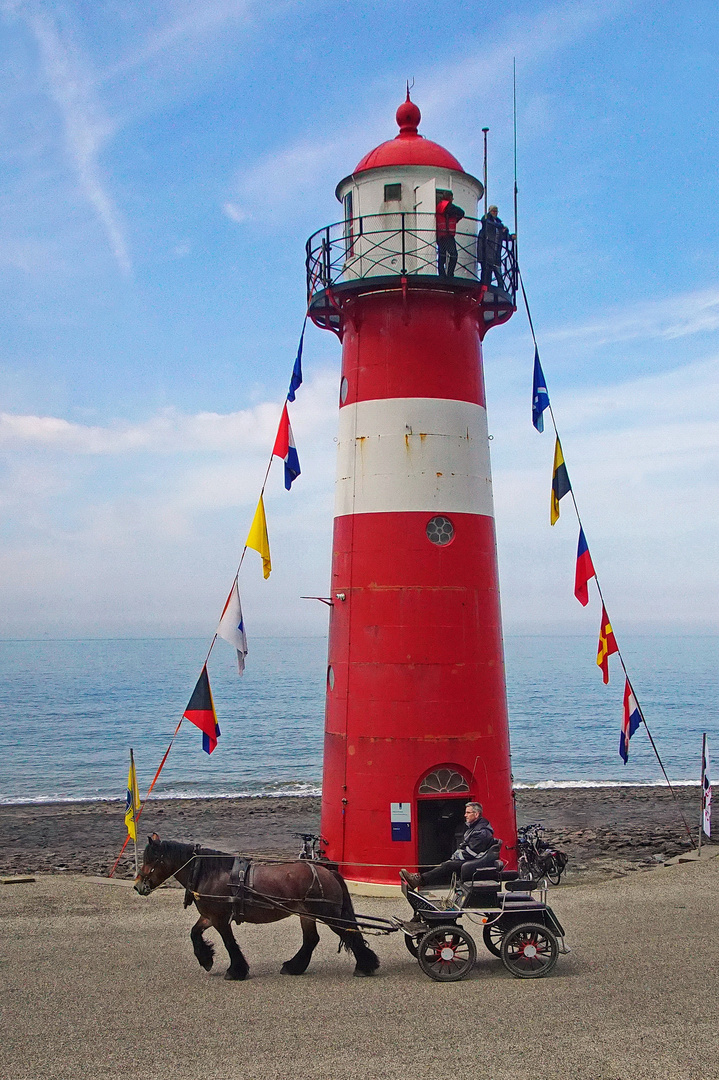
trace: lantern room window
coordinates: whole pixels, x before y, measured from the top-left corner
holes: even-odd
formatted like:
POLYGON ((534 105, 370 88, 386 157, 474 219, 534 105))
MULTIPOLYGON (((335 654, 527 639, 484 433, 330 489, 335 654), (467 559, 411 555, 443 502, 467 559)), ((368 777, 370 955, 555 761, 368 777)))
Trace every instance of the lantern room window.
POLYGON ((384 184, 384 202, 397 202, 401 201, 402 195, 402 187, 401 183, 396 183, 392 184, 384 184))

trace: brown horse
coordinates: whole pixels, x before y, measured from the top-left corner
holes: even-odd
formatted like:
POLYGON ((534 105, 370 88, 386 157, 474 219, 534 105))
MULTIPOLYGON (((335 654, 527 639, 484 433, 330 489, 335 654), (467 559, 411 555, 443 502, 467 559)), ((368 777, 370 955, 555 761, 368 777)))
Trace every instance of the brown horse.
POLYGON ((370 976, 380 966, 377 956, 368 946, 359 930, 351 899, 343 878, 335 868, 321 863, 300 860, 286 863, 253 864, 251 885, 237 879, 238 860, 234 855, 169 840, 163 842, 155 832, 148 839, 134 887, 140 895, 147 896, 172 875, 185 887, 185 907, 194 902, 201 916, 190 930, 194 952, 201 966, 209 971, 213 964, 214 947, 203 938, 204 931, 213 926, 217 930, 229 954, 230 964, 224 979, 245 980, 249 966, 233 935, 230 922, 273 923, 296 913, 300 918, 304 942, 297 953, 282 965, 282 974, 300 975, 306 970, 319 939, 316 927, 318 918, 327 924, 340 939, 340 947, 355 955, 355 976, 370 976))

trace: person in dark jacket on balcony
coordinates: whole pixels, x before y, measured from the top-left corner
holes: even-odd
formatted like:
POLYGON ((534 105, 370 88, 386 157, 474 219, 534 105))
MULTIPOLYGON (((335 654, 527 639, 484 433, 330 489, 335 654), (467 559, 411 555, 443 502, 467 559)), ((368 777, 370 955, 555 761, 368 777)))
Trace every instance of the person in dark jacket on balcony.
POLYGON ((436 232, 438 255, 438 273, 440 277, 453 277, 457 261, 457 248, 455 236, 457 224, 465 215, 464 211, 453 202, 453 192, 445 190, 438 189, 436 193, 437 200, 436 211, 436 232))
POLYGON ((478 239, 478 248, 477 255, 478 261, 481 265, 481 283, 487 286, 491 285, 491 280, 493 273, 498 287, 504 289, 504 283, 501 275, 502 249, 503 245, 510 237, 509 231, 498 216, 498 209, 497 205, 491 205, 481 220, 482 227, 478 239))
POLYGON ((494 866, 498 856, 498 841, 488 820, 482 816, 482 804, 475 802, 469 802, 466 807, 465 814, 466 829, 459 847, 452 855, 450 859, 430 870, 420 874, 413 874, 404 869, 400 870, 400 876, 411 888, 416 889, 423 886, 444 885, 449 883, 455 874, 463 881, 471 880, 475 871, 483 867, 494 866))

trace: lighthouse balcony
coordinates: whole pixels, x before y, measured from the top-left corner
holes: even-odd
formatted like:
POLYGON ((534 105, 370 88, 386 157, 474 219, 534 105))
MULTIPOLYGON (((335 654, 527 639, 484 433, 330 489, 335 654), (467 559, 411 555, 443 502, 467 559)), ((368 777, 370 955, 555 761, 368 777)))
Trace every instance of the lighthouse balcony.
POLYGON ((483 240, 481 220, 465 217, 459 223, 454 238, 437 239, 435 213, 396 212, 351 218, 323 228, 311 236, 306 245, 308 312, 317 325, 337 331, 340 327, 342 302, 349 296, 367 292, 416 289, 437 289, 471 295, 481 302, 484 320, 488 324, 505 322, 514 311, 518 277, 514 238, 510 237, 488 243, 483 240))

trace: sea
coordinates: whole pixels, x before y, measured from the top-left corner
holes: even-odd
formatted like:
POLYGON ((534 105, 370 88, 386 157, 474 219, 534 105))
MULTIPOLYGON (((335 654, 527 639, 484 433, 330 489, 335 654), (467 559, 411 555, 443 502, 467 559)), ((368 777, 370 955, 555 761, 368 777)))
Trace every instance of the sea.
MULTIPOLYGON (((168 746, 200 672, 209 642, 184 639, 52 640, 0 641, 0 804, 124 799, 130 747, 134 752, 143 797, 168 746)), ((238 677, 234 651, 223 642, 217 642, 208 666, 221 735, 213 755, 203 753, 201 732, 185 720, 152 795, 162 798, 312 795, 321 793, 323 721, 327 645, 325 638, 253 638, 244 676, 238 677)), ((646 733, 641 727, 632 739, 629 763, 625 766, 618 755, 624 681, 616 657, 611 658, 612 682, 605 687, 596 664, 596 639, 579 636, 507 636, 505 644, 513 771, 516 787, 548 788, 662 784, 665 780, 646 733)), ((699 783, 702 733, 708 733, 710 751, 719 764, 719 637, 635 637, 623 643, 624 656, 650 731, 670 779, 679 784, 699 783)))

